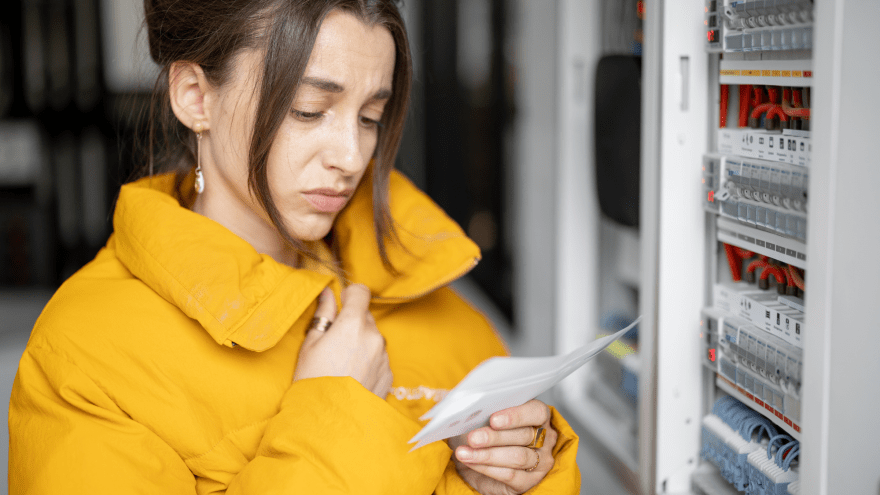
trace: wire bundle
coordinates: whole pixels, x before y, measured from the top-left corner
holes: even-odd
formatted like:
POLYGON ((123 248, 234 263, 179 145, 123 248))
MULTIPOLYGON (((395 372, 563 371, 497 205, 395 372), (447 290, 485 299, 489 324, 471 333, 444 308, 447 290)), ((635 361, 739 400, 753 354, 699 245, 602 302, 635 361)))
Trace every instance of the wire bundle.
POLYGON ((733 282, 740 282, 743 277, 743 263, 747 262, 745 273, 746 283, 758 283, 759 288, 766 290, 770 288, 770 276, 776 281, 776 288, 779 293, 802 297, 805 290, 804 271, 792 265, 783 263, 763 255, 757 256, 753 252, 724 243, 724 248, 733 282))
MULTIPOLYGON (((809 130, 810 109, 806 104, 809 100, 809 88, 803 88, 749 85, 741 84, 739 88, 739 112, 738 127, 760 128, 763 120, 764 128, 768 130, 781 129, 796 129, 809 130)), ((719 125, 722 129, 726 124, 730 94, 728 85, 720 85, 720 118, 719 125)))
POLYGON ((774 424, 733 397, 725 396, 716 401, 710 415, 703 420, 703 446, 701 456, 718 466, 723 477, 740 491, 745 491, 749 484, 749 475, 748 456, 754 452, 763 450, 763 441, 778 434, 774 424))
POLYGON ((799 477, 797 473, 791 471, 791 465, 799 455, 799 442, 784 434, 778 434, 769 439, 766 450, 754 451, 748 457, 748 468, 749 484, 746 493, 750 495, 773 495, 784 493, 790 483, 797 481, 799 477), (773 449, 777 443, 781 444, 773 453, 773 449))
POLYGON ((799 455, 799 443, 787 434, 779 432, 771 421, 731 396, 724 396, 716 401, 710 414, 703 419, 703 447, 700 455, 720 468, 722 476, 738 490, 751 495, 776 495, 784 492, 790 483, 797 480, 798 474, 790 469, 799 455))

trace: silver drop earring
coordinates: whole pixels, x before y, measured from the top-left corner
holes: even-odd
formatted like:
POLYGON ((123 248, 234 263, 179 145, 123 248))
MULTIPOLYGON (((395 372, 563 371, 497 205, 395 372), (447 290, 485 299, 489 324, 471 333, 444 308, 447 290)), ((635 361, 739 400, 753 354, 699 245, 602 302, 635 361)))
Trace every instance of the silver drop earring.
POLYGON ((203 124, 201 120, 194 122, 193 129, 197 136, 197 166, 195 172, 195 180, 194 187, 197 194, 202 194, 205 187, 205 182, 201 167, 200 158, 201 153, 200 152, 203 124))

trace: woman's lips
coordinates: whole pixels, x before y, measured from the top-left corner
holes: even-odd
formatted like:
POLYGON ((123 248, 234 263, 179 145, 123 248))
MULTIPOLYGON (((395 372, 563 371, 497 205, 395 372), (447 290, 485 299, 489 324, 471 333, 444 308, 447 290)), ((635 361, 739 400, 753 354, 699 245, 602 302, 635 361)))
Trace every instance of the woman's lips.
POLYGON ((325 213, 333 213, 338 212, 345 207, 351 194, 351 190, 337 191, 330 189, 318 189, 303 192, 304 196, 313 206, 317 211, 325 213))

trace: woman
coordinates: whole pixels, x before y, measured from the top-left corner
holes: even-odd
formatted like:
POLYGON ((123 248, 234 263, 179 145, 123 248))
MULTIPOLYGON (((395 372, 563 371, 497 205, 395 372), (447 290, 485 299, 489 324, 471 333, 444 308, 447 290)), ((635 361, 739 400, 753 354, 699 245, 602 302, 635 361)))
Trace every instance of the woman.
POLYGON ((488 493, 577 493, 576 436, 557 413, 536 400, 496 414, 488 427, 410 452, 407 441, 420 429, 419 418, 478 363, 505 350, 483 317, 444 285, 467 272, 479 258, 478 248, 428 199, 392 169, 407 107, 411 61, 401 17, 391 0, 257 1, 145 1, 151 55, 162 67, 146 177, 122 187, 114 215, 114 235, 94 260, 64 284, 40 316, 20 365, 11 401, 10 493, 488 493), (543 446, 535 443, 537 426, 547 431, 543 446))

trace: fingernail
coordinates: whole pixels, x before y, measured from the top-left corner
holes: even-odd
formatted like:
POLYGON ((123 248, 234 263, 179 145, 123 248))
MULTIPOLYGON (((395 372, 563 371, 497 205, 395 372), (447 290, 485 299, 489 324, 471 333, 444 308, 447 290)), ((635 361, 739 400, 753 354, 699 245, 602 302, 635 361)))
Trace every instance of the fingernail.
POLYGON ((488 436, 486 432, 482 431, 476 431, 471 437, 471 443, 475 445, 482 445, 488 441, 488 436))
POLYGON ((496 428, 502 428, 507 426, 509 422, 508 418, 504 415, 500 415, 492 418, 492 426, 496 428))
POLYGON ((468 450, 464 448, 459 448, 456 453, 456 454, 459 459, 464 461, 472 459, 472 453, 468 450))

